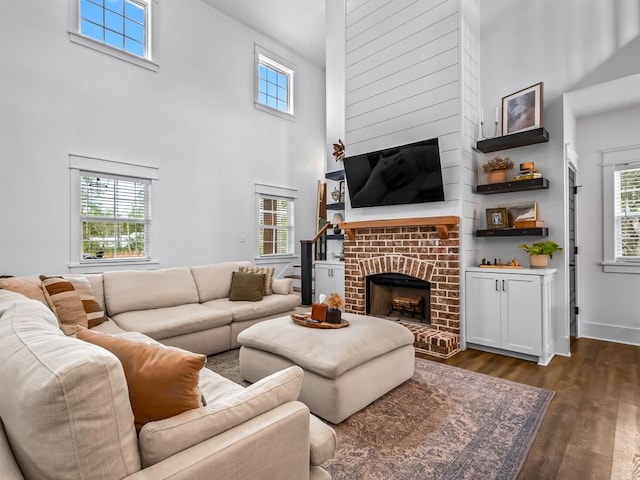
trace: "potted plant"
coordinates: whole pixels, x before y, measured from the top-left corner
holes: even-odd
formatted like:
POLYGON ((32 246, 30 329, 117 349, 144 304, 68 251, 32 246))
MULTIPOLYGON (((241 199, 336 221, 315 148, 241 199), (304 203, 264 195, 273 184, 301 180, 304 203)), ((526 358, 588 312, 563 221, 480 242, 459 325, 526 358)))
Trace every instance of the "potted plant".
POLYGON ((546 268, 548 263, 548 259, 551 258, 554 252, 562 252, 563 249, 553 240, 547 240, 543 241, 535 242, 530 245, 526 244, 521 244, 517 246, 529 254, 531 268, 546 268))
POLYGON ((501 183, 507 181, 507 170, 513 169, 514 164, 509 157, 502 158, 500 157, 494 157, 483 166, 483 173, 488 174, 488 183, 501 183))
POLYGON ((341 312, 340 308, 344 306, 346 301, 342 298, 338 293, 334 292, 329 295, 326 301, 328 307, 326 315, 326 319, 327 323, 337 324, 341 324, 341 312))

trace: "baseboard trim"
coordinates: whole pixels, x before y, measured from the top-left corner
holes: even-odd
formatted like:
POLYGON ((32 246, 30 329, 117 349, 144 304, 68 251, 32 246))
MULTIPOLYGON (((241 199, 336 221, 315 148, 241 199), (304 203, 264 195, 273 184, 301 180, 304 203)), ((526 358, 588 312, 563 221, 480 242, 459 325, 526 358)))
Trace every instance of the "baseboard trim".
POLYGON ((636 328, 616 326, 611 325, 581 322, 579 325, 579 332, 580 338, 584 337, 589 338, 637 346, 640 346, 640 329, 636 328))

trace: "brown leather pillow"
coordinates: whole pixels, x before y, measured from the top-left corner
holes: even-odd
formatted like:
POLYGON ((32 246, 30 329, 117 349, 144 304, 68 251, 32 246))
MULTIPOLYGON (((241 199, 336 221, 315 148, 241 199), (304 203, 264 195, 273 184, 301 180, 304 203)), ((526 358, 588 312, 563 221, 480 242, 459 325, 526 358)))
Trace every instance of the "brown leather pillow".
POLYGON ((145 423, 165 419, 202 406, 199 386, 199 373, 206 363, 206 356, 164 346, 152 344, 94 331, 77 325, 76 330, 77 338, 102 347, 113 353, 122 363, 129 390, 129 395, 137 429, 140 430, 145 423))

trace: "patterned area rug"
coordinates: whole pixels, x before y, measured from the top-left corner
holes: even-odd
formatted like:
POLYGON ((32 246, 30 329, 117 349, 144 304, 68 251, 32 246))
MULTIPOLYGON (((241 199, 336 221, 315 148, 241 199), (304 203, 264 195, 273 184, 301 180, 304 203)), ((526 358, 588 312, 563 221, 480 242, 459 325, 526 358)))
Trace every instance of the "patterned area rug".
MULTIPOLYGON (((516 479, 554 393, 550 391, 512 382, 423 359, 417 358, 414 377, 335 427, 338 438, 338 454, 323 466, 331 473, 334 480, 401 480, 516 479)), ((238 349, 208 358, 208 367, 237 382, 242 382, 237 369, 238 349)))

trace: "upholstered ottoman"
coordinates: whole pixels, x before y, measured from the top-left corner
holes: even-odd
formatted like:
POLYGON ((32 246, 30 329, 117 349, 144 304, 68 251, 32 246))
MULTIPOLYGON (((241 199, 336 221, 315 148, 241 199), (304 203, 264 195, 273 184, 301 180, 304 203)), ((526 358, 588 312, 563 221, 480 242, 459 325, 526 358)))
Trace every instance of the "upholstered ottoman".
POLYGON ((305 403, 313 413, 334 424, 339 423, 411 377, 414 371, 415 353, 413 345, 414 335, 405 327, 392 321, 363 315, 343 314, 343 318, 349 321, 349 327, 337 329, 318 329, 297 325, 288 316, 261 322, 250 327, 237 335, 240 346, 240 373, 247 381, 254 382, 288 366, 298 365, 304 369, 304 379, 299 400, 305 403))

